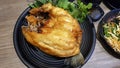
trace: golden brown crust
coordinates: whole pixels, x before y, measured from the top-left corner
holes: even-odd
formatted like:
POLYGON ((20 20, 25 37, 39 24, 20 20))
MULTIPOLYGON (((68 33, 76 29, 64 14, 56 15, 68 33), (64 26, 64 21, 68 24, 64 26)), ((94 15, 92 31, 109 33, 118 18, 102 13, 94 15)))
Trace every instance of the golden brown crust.
MULTIPOLYGON (((46 21, 43 24, 42 22, 43 27, 42 25, 38 30, 41 30, 41 32, 39 32, 31 31, 31 28, 28 26, 23 26, 22 28, 22 32, 27 41, 32 44, 32 45, 37 47, 44 52, 50 55, 56 56, 59 57, 68 57, 73 56, 77 54, 79 54, 80 50, 80 46, 82 39, 82 31, 79 25, 79 24, 76 19, 73 18, 68 12, 63 9, 56 7, 55 7, 50 4, 46 4, 41 7, 40 7, 42 11, 49 12, 49 14, 50 18, 46 21), (49 9, 48 7, 45 6, 49 6, 49 9), (47 11, 46 9, 47 8, 47 11)), ((26 20, 29 21, 29 19, 26 20)))

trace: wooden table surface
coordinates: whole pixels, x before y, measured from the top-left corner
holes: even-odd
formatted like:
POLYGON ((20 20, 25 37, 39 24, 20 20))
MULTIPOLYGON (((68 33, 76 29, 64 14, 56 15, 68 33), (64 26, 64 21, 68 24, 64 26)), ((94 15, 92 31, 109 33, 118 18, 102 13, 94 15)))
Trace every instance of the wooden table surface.
MULTIPOLYGON (((28 2, 25 0, 0 0, 0 68, 27 68, 20 60, 16 54, 13 43, 13 32, 14 26, 16 22, 16 21, 19 16, 27 6, 28 2)), ((96 44, 96 46, 94 51, 91 57, 87 63, 82 67, 85 68, 120 68, 120 59, 118 59, 112 56, 106 51, 105 50, 101 45, 97 39, 96 44)), ((107 9, 101 2, 100 6, 104 9, 105 13, 109 11, 109 9, 107 9)), ((95 27, 97 30, 97 26, 99 22, 99 21, 95 22, 94 23, 95 27)))

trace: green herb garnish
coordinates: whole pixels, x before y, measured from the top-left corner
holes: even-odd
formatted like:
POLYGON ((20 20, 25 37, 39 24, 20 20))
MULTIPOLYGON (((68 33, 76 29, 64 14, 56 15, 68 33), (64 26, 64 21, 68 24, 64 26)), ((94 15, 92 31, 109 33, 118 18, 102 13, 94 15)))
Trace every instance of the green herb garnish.
POLYGON ((76 19, 80 22, 83 22, 88 14, 89 13, 89 9, 93 8, 92 7, 92 3, 87 4, 87 5, 82 2, 80 1, 82 0, 78 0, 71 2, 70 2, 67 0, 36 0, 31 4, 28 5, 32 8, 37 8, 44 4, 49 3, 51 3, 55 6, 62 8, 66 10, 76 19))

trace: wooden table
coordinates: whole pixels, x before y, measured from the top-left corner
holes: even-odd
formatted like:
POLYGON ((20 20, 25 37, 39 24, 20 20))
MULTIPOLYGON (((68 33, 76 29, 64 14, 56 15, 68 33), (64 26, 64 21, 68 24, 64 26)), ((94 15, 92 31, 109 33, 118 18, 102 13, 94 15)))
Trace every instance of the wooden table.
MULTIPOLYGON (((20 60, 16 54, 13 43, 13 32, 14 26, 16 22, 16 21, 19 16, 27 6, 28 2, 25 1, 27 0, 0 0, 0 68, 27 68, 20 60)), ((101 45, 97 39, 96 44, 96 46, 94 51, 91 57, 87 63, 82 67, 84 68, 120 68, 120 60, 112 56, 107 52, 105 50, 101 45)), ((100 6, 104 9, 105 13, 109 11, 109 9, 107 9, 101 2, 100 6)), ((97 24, 98 26, 99 21, 95 22, 94 23, 96 30, 97 28, 97 24)))

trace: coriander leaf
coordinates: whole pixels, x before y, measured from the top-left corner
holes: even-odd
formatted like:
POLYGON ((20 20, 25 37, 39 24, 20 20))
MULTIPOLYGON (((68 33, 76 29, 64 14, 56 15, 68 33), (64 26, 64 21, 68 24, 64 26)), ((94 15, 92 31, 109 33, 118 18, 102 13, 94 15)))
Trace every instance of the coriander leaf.
POLYGON ((31 4, 27 4, 32 8, 37 8, 32 4, 34 3, 29 3, 31 4))
POLYGON ((34 4, 29 4, 29 6, 33 8, 37 8, 44 4, 49 3, 51 3, 55 6, 62 8, 66 10, 76 19, 80 22, 83 22, 88 14, 89 14, 89 10, 92 6, 92 3, 90 3, 87 5, 82 2, 80 1, 82 0, 78 0, 76 1, 70 2, 67 0, 36 0, 32 3, 34 4))
POLYGON ((58 3, 58 0, 52 0, 52 3, 55 7, 58 3))
POLYGON ((37 2, 41 2, 43 4, 47 3, 47 0, 34 0, 37 2))
POLYGON ((59 0, 57 6, 63 8, 63 9, 67 9, 69 4, 69 1, 67 0, 59 0))
POLYGON ((91 9, 92 5, 92 3, 90 3, 87 5, 87 9, 91 9))

